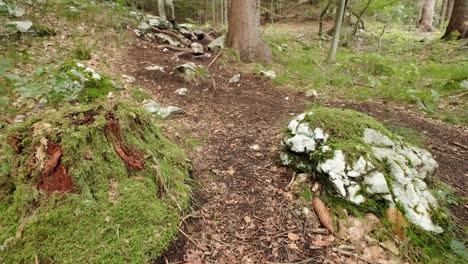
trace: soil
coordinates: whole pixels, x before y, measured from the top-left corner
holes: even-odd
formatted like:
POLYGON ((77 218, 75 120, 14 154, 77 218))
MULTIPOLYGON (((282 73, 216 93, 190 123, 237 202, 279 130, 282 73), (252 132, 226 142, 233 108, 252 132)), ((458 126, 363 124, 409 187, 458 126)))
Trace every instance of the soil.
MULTIPOLYGON (((274 86, 271 82, 251 73, 241 73, 241 81, 237 84, 229 84, 228 80, 240 71, 235 65, 220 66, 219 61, 209 68, 211 77, 207 83, 198 86, 187 83, 174 71, 174 67, 185 62, 183 58, 178 62, 171 59, 173 52, 163 52, 151 43, 136 40, 128 49, 127 55, 117 64, 121 71, 136 78, 136 85, 152 93, 155 99, 162 104, 182 107, 187 113, 169 122, 168 131, 181 130, 186 134, 204 141, 203 146, 190 154, 193 164, 193 175, 198 185, 194 209, 181 224, 181 239, 155 263, 244 263, 299 262, 304 263, 347 262, 347 258, 334 253, 330 247, 310 247, 314 240, 330 238, 314 232, 320 225, 316 219, 303 220, 293 207, 291 192, 288 185, 294 175, 280 164, 278 158, 282 130, 293 116, 303 111, 306 103, 306 97, 301 93, 274 86), (163 66, 166 72, 144 70, 151 64, 163 66), (189 94, 185 96, 176 95, 174 91, 182 87, 189 88, 189 94)), ((455 187, 461 195, 466 195, 467 158, 468 134, 466 129, 432 121, 397 106, 378 102, 364 103, 328 102, 328 104, 352 108, 369 114, 382 121, 389 120, 403 126, 414 128, 424 134, 440 166, 437 177, 455 187)), ((466 223, 467 216, 466 207, 460 206, 455 213, 466 223)), ((208 65, 212 59, 204 57, 196 59, 188 57, 198 64, 208 65)))
POLYGON ((67 170, 60 162, 62 155, 62 149, 60 145, 49 142, 47 146, 46 154, 50 157, 44 162, 44 167, 42 171, 42 174, 37 185, 38 189, 43 190, 49 193, 57 192, 62 193, 73 192, 73 182, 72 177, 68 174, 67 170))

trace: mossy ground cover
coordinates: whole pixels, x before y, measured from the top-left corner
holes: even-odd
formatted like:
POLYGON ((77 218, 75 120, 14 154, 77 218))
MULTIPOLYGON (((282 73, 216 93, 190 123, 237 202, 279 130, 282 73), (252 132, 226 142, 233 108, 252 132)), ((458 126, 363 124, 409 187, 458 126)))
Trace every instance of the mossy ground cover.
POLYGON ((436 34, 429 38, 404 26, 394 25, 388 27, 380 42, 378 37, 384 25, 377 22, 367 23, 366 32, 351 38, 348 27, 344 29, 342 41, 337 54, 337 63, 332 64, 325 62, 331 42, 328 38, 320 38, 312 21, 310 24, 296 25, 282 25, 266 26, 265 38, 271 47, 276 60, 273 67, 279 75, 275 82, 279 85, 287 86, 303 91, 315 89, 323 99, 340 98, 350 100, 386 100, 415 106, 429 115, 451 123, 468 124, 468 94, 461 84, 464 80, 468 79, 468 58, 464 47, 466 41, 441 41, 436 34), (287 48, 281 48, 282 44, 287 44, 287 48))
MULTIPOLYGON (((378 170, 383 172, 387 180, 392 180, 388 175, 385 162, 380 162, 372 156, 371 151, 365 147, 362 137, 365 128, 370 128, 378 131, 387 136, 394 141, 403 140, 408 131, 398 134, 398 130, 388 128, 371 117, 352 110, 314 106, 307 109, 313 114, 306 115, 303 121, 311 124, 311 128, 319 127, 329 134, 327 145, 333 150, 343 150, 348 164, 352 164, 361 156, 370 158, 378 170)), ((433 222, 444 229, 444 233, 438 234, 428 232, 413 224, 409 224, 404 230, 406 237, 399 245, 399 249, 405 259, 418 263, 459 263, 463 258, 463 254, 467 253, 466 248, 459 251, 454 250, 454 244, 463 244, 463 227, 457 226, 453 220, 450 212, 446 209, 448 205, 446 196, 453 197, 453 192, 446 185, 435 181, 430 181, 428 185, 434 195, 438 200, 440 206, 433 214, 433 222), (441 193, 445 195, 437 195, 441 193)), ((311 173, 315 179, 321 182, 324 189, 321 197, 329 206, 334 217, 336 226, 340 218, 347 217, 343 210, 354 216, 363 218, 366 213, 371 212, 378 216, 383 221, 383 226, 373 232, 373 236, 381 242, 393 238, 392 225, 386 218, 385 213, 389 203, 375 195, 371 195, 365 192, 360 193, 366 197, 365 203, 357 205, 344 199, 335 196, 335 190, 329 181, 325 180, 316 170, 317 165, 325 160, 333 157, 333 151, 322 153, 318 151, 308 156, 288 152, 294 160, 291 166, 300 172, 304 172, 304 166, 294 167, 298 163, 308 163, 306 172, 311 173)), ((314 195, 307 186, 300 197, 306 207, 310 202, 314 195)), ((410 143, 418 143, 420 139, 411 134, 410 143)), ((404 209, 397 204, 397 208, 404 213, 404 209)))
POLYGON ((2 244, 0 258, 4 263, 34 262, 37 258, 40 262, 111 263, 129 262, 134 263, 147 263, 162 253, 176 236, 179 217, 187 207, 191 194, 188 175, 189 165, 184 152, 162 136, 153 119, 144 110, 128 102, 114 103, 100 103, 78 107, 71 106, 47 112, 8 129, 8 134, 1 136, 0 168, 0 240, 2 244), (50 148, 50 143, 61 146, 61 155, 52 167, 52 173, 46 172, 53 157, 44 154, 46 144, 50 148), (71 188, 62 189, 56 181, 63 181, 63 176, 56 173, 59 167, 63 167, 73 184, 71 188), (138 161, 141 166, 134 166, 138 161))

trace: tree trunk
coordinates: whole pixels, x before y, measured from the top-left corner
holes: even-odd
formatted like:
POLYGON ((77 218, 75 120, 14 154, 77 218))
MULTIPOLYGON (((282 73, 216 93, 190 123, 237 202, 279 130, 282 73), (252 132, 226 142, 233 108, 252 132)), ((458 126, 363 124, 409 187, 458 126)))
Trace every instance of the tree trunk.
POLYGON ((443 28, 445 24, 446 18, 447 9, 448 5, 448 0, 443 0, 442 6, 440 11, 439 27, 439 28, 443 28))
POLYGON ((232 0, 229 12, 229 26, 226 41, 226 46, 234 49, 239 52, 241 60, 245 62, 271 62, 272 58, 272 54, 268 46, 264 43, 260 37, 260 33, 259 29, 260 25, 260 0, 232 0))
POLYGON ((319 30, 318 35, 321 36, 323 35, 323 23, 324 17, 328 11, 329 7, 330 8, 332 1, 333 0, 328 0, 328 1, 325 7, 322 11, 320 15, 319 26, 319 30))
POLYGON ((442 38, 448 38, 452 36, 456 37, 459 39, 464 38, 468 38, 468 0, 455 0, 453 9, 451 17, 445 33, 442 38))
POLYGON ((335 31, 333 37, 332 44, 329 55, 328 56, 328 61, 331 62, 335 62, 335 57, 338 46, 340 33, 342 22, 344 17, 344 13, 346 4, 346 0, 341 0, 340 3, 338 15, 337 14, 335 25, 335 31))
POLYGON ((449 0, 449 3, 447 11, 447 16, 446 14, 447 19, 445 20, 450 21, 451 19, 454 7, 455 0, 449 0))
POLYGON ((434 13, 435 0, 423 0, 422 8, 421 17, 419 21, 419 27, 422 32, 430 32, 434 31, 434 29, 432 25, 433 21, 434 13))

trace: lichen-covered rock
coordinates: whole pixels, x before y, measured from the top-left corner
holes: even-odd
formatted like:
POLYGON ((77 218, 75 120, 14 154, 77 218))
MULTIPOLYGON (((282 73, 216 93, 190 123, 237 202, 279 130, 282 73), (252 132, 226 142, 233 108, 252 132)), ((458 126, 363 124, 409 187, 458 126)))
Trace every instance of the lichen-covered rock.
POLYGON ((428 231, 437 232, 442 232, 442 228, 434 224, 431 219, 431 212, 439 207, 437 202, 428 190, 424 179, 433 174, 437 168, 437 163, 428 151, 406 143, 400 138, 392 134, 382 125, 370 117, 350 110, 319 108, 315 110, 301 114, 290 121, 283 142, 285 150, 281 155, 282 163, 302 172, 313 173, 317 175, 330 186, 336 195, 357 204, 365 203, 369 199, 384 203, 391 208, 397 205, 403 206, 407 218, 414 224, 428 231))

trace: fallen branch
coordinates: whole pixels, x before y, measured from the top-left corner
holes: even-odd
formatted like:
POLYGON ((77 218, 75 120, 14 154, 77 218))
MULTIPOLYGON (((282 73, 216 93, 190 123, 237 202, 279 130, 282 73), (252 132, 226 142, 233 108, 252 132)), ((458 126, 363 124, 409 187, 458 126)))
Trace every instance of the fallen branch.
POLYGON ((176 33, 173 32, 168 30, 163 30, 153 26, 154 27, 151 27, 153 31, 157 32, 158 33, 162 33, 175 38, 185 46, 187 46, 191 43, 188 42, 182 37, 176 33))
POLYGON ((193 51, 189 48, 186 48, 173 46, 171 45, 166 44, 164 45, 159 45, 156 47, 162 49, 166 48, 173 51, 186 52, 190 53, 193 51))
POLYGON ((218 53, 208 65, 207 67, 211 67, 216 61, 220 56, 222 53, 222 51, 219 51, 218 53))
POLYGON ((183 235, 192 243, 199 249, 203 251, 205 251, 205 249, 199 245, 179 227, 178 228, 179 232, 183 235))

